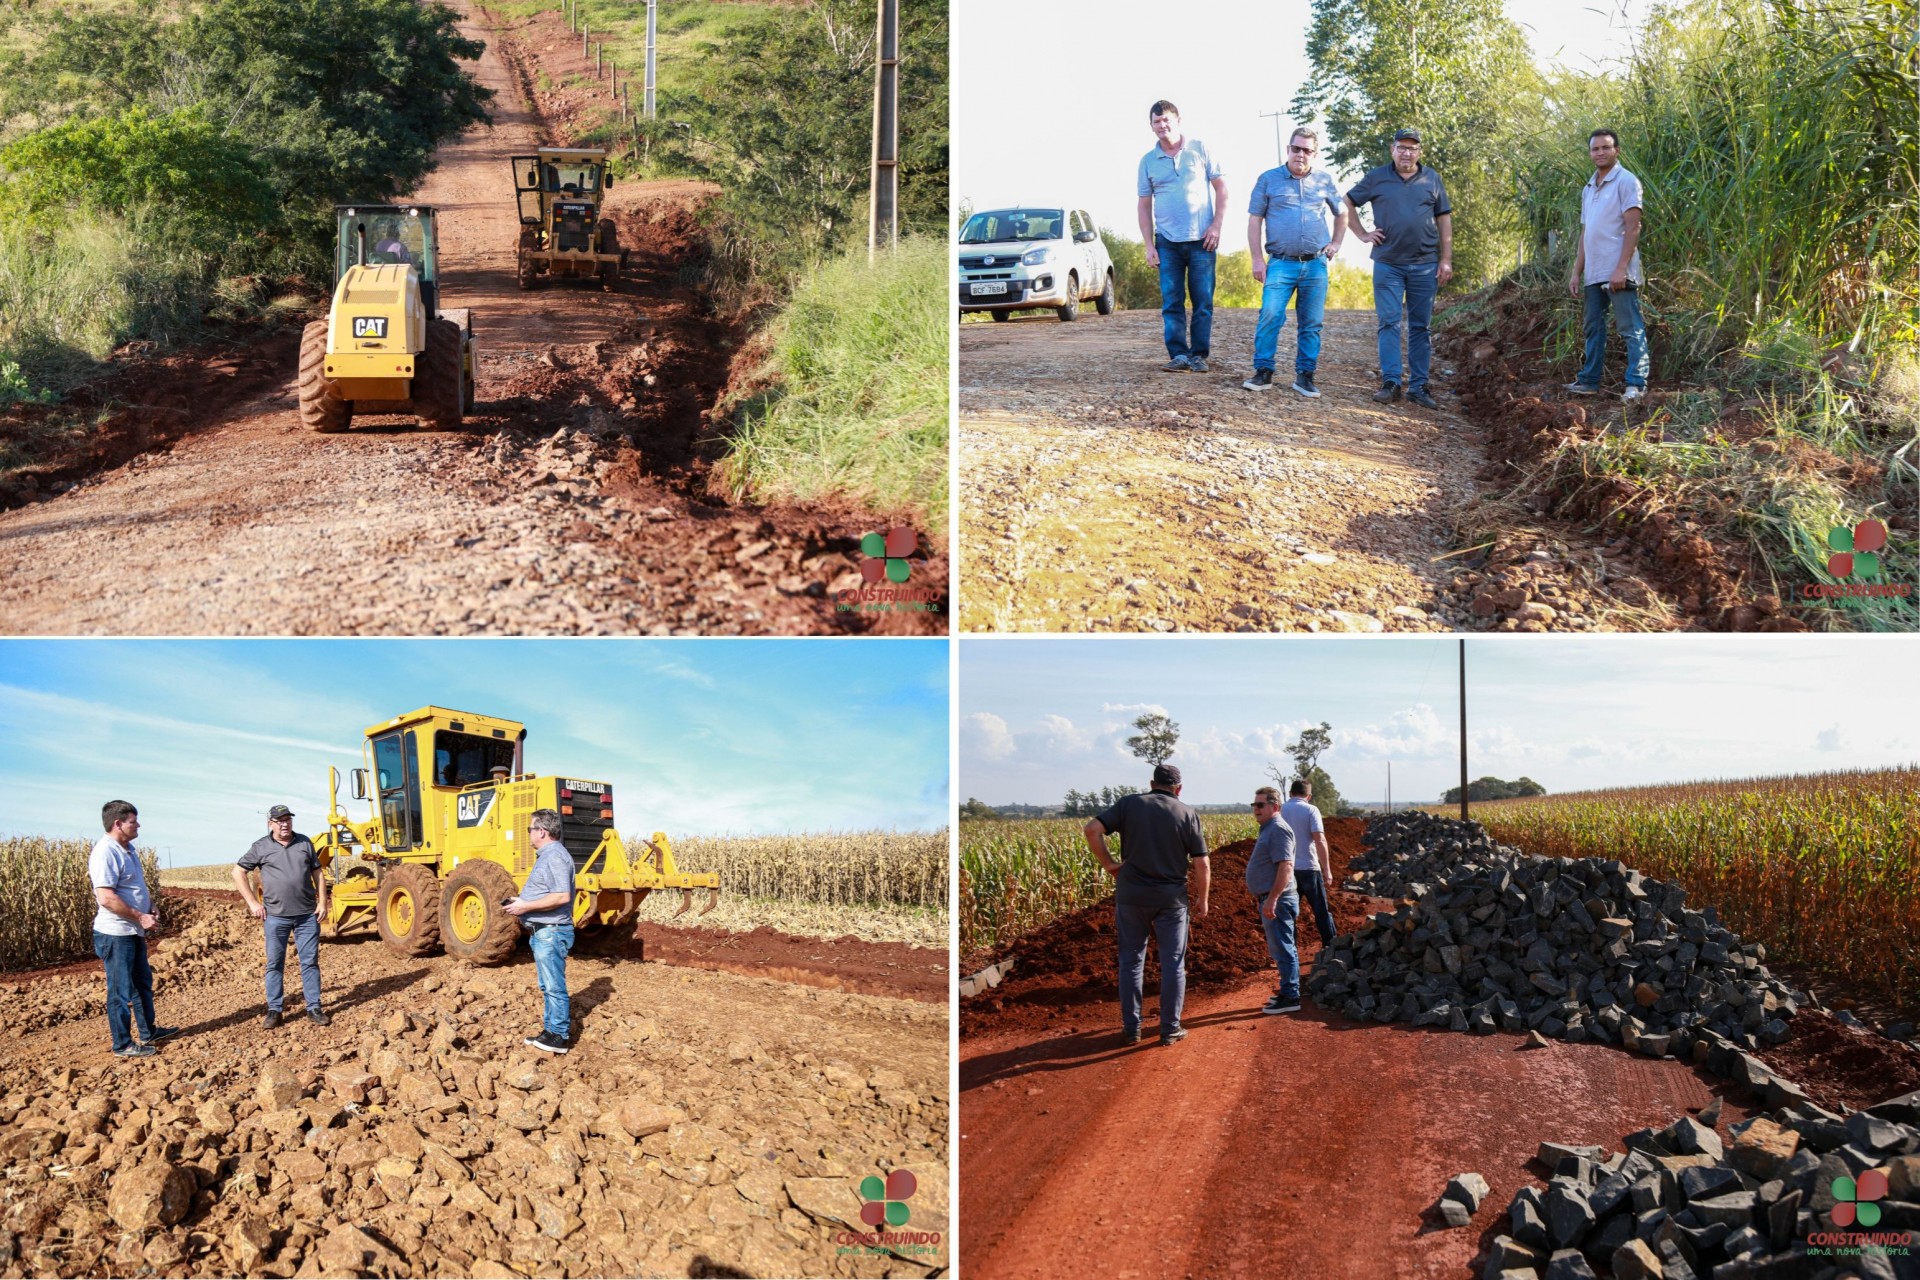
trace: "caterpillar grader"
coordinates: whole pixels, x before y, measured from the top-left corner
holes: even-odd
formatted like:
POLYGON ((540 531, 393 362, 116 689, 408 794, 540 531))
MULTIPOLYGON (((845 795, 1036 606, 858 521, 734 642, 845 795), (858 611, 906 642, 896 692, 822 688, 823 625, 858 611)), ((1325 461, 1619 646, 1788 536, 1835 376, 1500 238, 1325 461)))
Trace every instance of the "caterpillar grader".
POLYGON ((473 399, 476 363, 471 310, 440 307, 435 211, 428 206, 336 205, 335 288, 327 319, 310 323, 303 333, 298 381, 299 412, 303 424, 318 432, 343 432, 356 415, 411 414, 424 426, 447 429, 459 428, 473 399))
POLYGON ((373 928, 390 948, 412 957, 440 949, 477 965, 505 962, 522 933, 517 919, 502 908, 525 884, 537 853, 528 841, 528 818, 537 809, 552 808, 562 816, 561 840, 575 863, 574 925, 581 930, 609 929, 632 922, 644 900, 656 890, 681 890, 680 916, 691 908, 694 889, 710 891, 702 916, 718 904, 719 875, 680 871, 665 833, 655 832, 635 858, 613 825, 613 789, 603 782, 525 772, 526 729, 517 722, 428 705, 365 730, 365 767, 350 771, 354 800, 370 801, 371 816, 356 822, 340 807, 338 769, 330 769, 327 829, 312 840, 330 877, 328 926, 335 935, 373 928))
POLYGON ((626 265, 626 253, 619 246, 614 223, 601 216, 601 204, 615 180, 607 171, 605 150, 592 148, 539 148, 534 155, 511 157, 521 229, 517 245, 517 280, 521 289, 534 289, 543 275, 558 278, 597 278, 603 290, 614 290, 626 265))

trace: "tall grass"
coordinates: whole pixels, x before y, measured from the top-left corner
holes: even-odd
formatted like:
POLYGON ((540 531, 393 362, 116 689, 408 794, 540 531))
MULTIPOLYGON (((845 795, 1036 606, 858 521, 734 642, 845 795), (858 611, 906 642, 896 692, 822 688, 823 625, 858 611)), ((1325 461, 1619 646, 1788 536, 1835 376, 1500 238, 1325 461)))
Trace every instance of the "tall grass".
POLYGON ((884 511, 911 511, 938 528, 944 526, 948 498, 947 255, 944 243, 923 237, 910 239, 869 265, 864 247, 823 264, 807 275, 772 326, 773 352, 761 371, 773 388, 742 407, 730 454, 717 469, 719 480, 734 496, 812 500, 838 495, 884 511))
MULTIPOLYGON (((674 842, 675 860, 688 870, 719 873, 723 897, 742 895, 755 900, 846 906, 922 908, 944 913, 948 902, 948 832, 856 832, 758 836, 691 837, 674 842)), ((636 859, 647 851, 637 841, 628 850, 636 859)))
POLYGON ((1475 804, 1472 813, 1495 837, 1542 856, 1605 857, 1686 886, 1695 906, 1712 905, 1736 932, 1765 941, 1772 954, 1851 979, 1907 1006, 1920 1003, 1920 766, 1893 769, 1632 788, 1475 804))
MULTIPOLYGON (((92 955, 92 922, 98 910, 87 867, 92 844, 83 840, 53 840, 42 837, 0 838, 0 901, 8 905, 0 917, 0 972, 81 959, 92 955)), ((151 849, 138 851, 150 888, 158 892, 160 882, 157 858, 151 849)))
MULTIPOLYGON (((1116 299, 1120 308, 1158 310, 1161 304, 1157 269, 1147 265, 1143 243, 1102 228, 1101 235, 1114 266, 1116 299)), ((1217 307, 1259 307, 1264 286, 1252 278, 1250 256, 1245 249, 1217 256, 1214 302, 1217 307)), ((1337 260, 1329 265, 1329 294, 1325 305, 1329 309, 1371 309, 1373 305, 1371 274, 1367 269, 1337 260)))

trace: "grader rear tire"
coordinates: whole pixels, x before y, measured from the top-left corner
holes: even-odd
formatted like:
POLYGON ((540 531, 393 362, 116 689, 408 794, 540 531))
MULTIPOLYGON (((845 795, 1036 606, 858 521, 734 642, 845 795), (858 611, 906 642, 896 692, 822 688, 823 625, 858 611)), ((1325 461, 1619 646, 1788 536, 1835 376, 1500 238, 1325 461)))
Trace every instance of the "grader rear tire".
POLYGON ((521 933, 519 920, 502 909, 502 902, 518 893, 511 874, 496 863, 478 860, 463 863, 446 879, 442 897, 441 936, 447 953, 465 962, 483 965, 499 964, 511 958, 521 933))
POLYGON ((536 233, 531 230, 523 230, 518 238, 516 254, 517 282, 522 290, 531 290, 536 287, 538 274, 538 265, 531 255, 537 248, 538 242, 536 233))
MULTIPOLYGON (((616 254, 620 252, 616 227, 611 220, 603 219, 598 223, 596 251, 601 254, 616 254)), ((602 291, 613 292, 617 287, 620 275, 620 263, 602 263, 597 270, 602 291)))
POLYGON ((352 404, 336 395, 325 373, 328 321, 312 321, 305 327, 301 344, 297 385, 300 420, 309 429, 323 433, 337 433, 347 429, 352 415, 352 404))
POLYGON ((395 951, 407 956, 424 956, 435 950, 440 941, 440 913, 441 883, 429 868, 413 865, 403 865, 391 869, 382 882, 376 908, 377 928, 384 942, 395 951))
POLYGON ((426 347, 421 355, 413 386, 413 410, 423 426, 445 430, 458 429, 465 418, 467 381, 464 371, 464 336, 459 326, 448 320, 436 318, 427 322, 426 347))

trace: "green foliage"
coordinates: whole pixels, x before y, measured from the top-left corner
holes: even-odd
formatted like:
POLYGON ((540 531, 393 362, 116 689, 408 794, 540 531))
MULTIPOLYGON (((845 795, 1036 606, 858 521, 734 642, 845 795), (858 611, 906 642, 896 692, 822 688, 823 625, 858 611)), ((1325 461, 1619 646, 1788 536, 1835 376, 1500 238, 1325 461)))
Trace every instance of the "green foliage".
POLYGON ((1179 726, 1163 714, 1147 713, 1137 717, 1132 726, 1140 732, 1125 741, 1132 754, 1156 767, 1168 759, 1175 751, 1179 734, 1179 726))
POLYGON ((1295 776, 1309 778, 1314 774, 1318 757, 1332 746, 1330 724, 1323 721, 1320 725, 1303 730, 1298 739, 1284 747, 1285 753, 1295 762, 1295 776))
POLYGON ((1104 787, 1097 791, 1080 792, 1072 789, 1066 794, 1061 811, 1064 816, 1073 817, 1078 816, 1091 817, 1110 807, 1126 795, 1140 793, 1140 787, 1121 785, 1104 787))
POLYGON ((773 326, 775 350, 764 372, 775 381, 775 390, 744 407, 732 452, 718 472, 735 493, 810 500, 837 493, 886 511, 909 511, 943 527, 947 500, 948 382, 948 262, 944 243, 936 238, 917 238, 870 264, 862 247, 817 268, 802 281, 773 326))
POLYGON ((1392 133, 1407 126, 1423 134, 1423 161, 1438 171, 1453 203, 1454 263, 1459 280, 1481 282, 1513 261, 1519 225, 1506 163, 1513 137, 1539 117, 1542 89, 1522 30, 1504 14, 1500 0, 1313 0, 1314 18, 1307 43, 1313 69, 1290 106, 1297 119, 1321 118, 1327 125, 1326 157, 1334 167, 1362 171, 1388 162, 1392 133))
MULTIPOLYGON (((1467 789, 1468 802, 1500 800, 1546 795, 1546 789, 1528 777, 1523 776, 1511 782, 1488 776, 1470 782, 1467 789)), ((1457 805, 1460 801, 1461 789, 1457 785, 1445 791, 1440 801, 1444 805, 1457 805)))
POLYGON ((15 403, 48 403, 58 398, 53 392, 44 389, 38 390, 34 388, 23 373, 17 360, 0 363, 0 408, 15 403))
POLYGON ((984 803, 975 798, 969 797, 959 810, 959 819, 963 821, 970 820, 981 820, 997 818, 997 814, 993 807, 984 803))
POLYGON ((1123 236, 1105 228, 1100 228, 1100 235, 1113 264, 1117 307, 1124 309, 1142 309, 1159 310, 1161 303, 1157 270, 1146 263, 1144 244, 1140 241, 1123 236))

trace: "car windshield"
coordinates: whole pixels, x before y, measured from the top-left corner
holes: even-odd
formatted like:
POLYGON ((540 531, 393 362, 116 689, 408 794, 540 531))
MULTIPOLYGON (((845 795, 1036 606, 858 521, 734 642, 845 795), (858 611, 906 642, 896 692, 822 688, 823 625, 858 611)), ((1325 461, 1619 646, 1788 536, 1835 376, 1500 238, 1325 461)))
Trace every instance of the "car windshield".
POLYGON ((960 234, 960 244, 975 244, 1010 241, 1062 239, 1065 222, 1064 212, 1059 209, 1005 209, 977 213, 968 219, 960 234))

